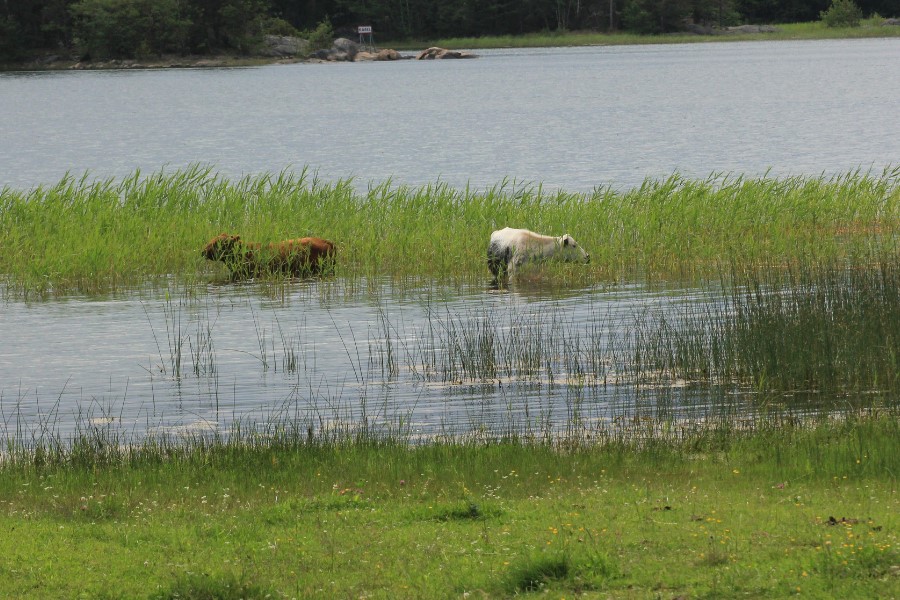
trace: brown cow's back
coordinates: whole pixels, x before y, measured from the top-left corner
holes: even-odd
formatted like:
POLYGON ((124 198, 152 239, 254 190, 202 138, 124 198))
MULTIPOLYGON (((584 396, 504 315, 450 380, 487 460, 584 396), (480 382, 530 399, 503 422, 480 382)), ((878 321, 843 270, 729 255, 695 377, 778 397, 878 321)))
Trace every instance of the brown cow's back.
POLYGON ((239 236, 222 233, 211 240, 202 251, 203 256, 211 260, 218 260, 226 263, 234 278, 251 277, 268 273, 280 273, 298 276, 321 273, 324 268, 329 267, 334 258, 335 248, 333 243, 322 238, 308 237, 271 243, 263 247, 260 243, 244 242, 239 236))

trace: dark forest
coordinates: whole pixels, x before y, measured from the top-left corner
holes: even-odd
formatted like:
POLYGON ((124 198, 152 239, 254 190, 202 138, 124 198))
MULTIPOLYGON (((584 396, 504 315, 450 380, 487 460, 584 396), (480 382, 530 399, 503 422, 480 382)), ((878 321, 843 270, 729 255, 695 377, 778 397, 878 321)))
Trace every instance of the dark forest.
MULTIPOLYGON (((815 21, 829 7, 831 0, 277 0, 0 0, 0 61, 24 60, 39 53, 64 53, 75 58, 128 58, 170 54, 206 54, 223 51, 250 54, 264 34, 301 35, 327 22, 337 35, 351 36, 357 25, 372 25, 380 42, 494 35, 511 35, 556 31, 625 31, 644 34, 675 32, 691 23, 714 26, 815 21)), ((859 0, 856 4, 866 17, 876 14, 890 18, 898 12, 898 0, 859 0)))

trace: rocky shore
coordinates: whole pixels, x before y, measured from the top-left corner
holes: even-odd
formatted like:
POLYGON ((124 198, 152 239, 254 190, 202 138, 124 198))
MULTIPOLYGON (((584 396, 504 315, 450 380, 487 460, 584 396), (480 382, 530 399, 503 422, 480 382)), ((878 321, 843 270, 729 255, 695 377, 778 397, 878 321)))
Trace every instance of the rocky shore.
POLYGON ((133 59, 120 59, 88 61, 60 54, 48 54, 19 64, 2 66, 8 70, 69 70, 215 68, 297 63, 302 62, 350 62, 445 59, 477 57, 471 53, 434 47, 412 54, 403 54, 396 50, 362 45, 346 38, 336 38, 330 48, 310 51, 308 41, 299 37, 267 35, 258 50, 251 55, 178 55, 133 59))

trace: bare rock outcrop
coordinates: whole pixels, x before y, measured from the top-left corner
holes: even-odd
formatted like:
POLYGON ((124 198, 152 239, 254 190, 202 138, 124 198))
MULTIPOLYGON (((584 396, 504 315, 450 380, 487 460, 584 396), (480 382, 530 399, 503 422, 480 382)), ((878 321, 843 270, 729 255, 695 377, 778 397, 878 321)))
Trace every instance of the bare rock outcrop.
POLYGON ((398 51, 391 49, 381 49, 376 52, 360 51, 355 55, 354 62, 373 61, 388 61, 399 60, 403 58, 398 51))
POLYGON ((475 58, 478 56, 468 52, 452 50, 438 47, 430 47, 419 53, 416 60, 449 59, 456 59, 475 58))
POLYGON ((260 50, 261 55, 269 57, 290 57, 305 54, 308 43, 306 40, 292 36, 266 35, 264 37, 262 46, 260 50))
POLYGON ((773 33, 778 31, 776 27, 769 25, 742 25, 738 26, 734 26, 725 28, 726 33, 744 34, 765 33, 773 33))
POLYGON ((336 38, 333 43, 333 48, 339 53, 343 53, 347 56, 347 60, 353 61, 359 51, 359 45, 355 42, 347 38, 336 38))

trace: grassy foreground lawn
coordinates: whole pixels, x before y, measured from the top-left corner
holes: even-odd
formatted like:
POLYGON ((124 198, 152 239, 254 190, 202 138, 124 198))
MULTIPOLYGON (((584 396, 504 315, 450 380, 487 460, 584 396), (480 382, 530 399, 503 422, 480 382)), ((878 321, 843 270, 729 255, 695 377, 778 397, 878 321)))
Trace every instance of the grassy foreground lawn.
POLYGON ((309 441, 300 436, 262 443, 195 443, 186 448, 147 445, 127 459, 87 440, 60 456, 9 454, 0 469, 0 594, 12 598, 360 598, 469 598, 514 596, 648 598, 801 597, 886 598, 896 595, 900 577, 897 415, 798 425, 787 422, 748 432, 713 426, 675 442, 656 439, 641 445, 615 438, 568 448, 543 444, 453 442, 412 448, 394 441, 309 441))

